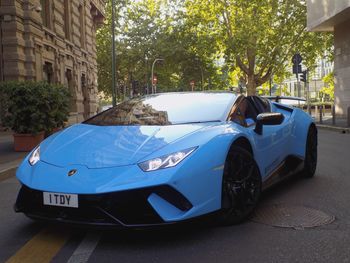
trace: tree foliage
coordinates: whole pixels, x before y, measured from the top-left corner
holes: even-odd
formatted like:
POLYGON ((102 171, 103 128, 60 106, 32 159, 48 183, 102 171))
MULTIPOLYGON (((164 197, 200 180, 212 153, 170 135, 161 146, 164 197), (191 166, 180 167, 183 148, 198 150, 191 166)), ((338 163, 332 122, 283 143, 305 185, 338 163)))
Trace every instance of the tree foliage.
MULTIPOLYGON (((133 83, 138 93, 143 93, 147 87, 151 89, 151 68, 155 58, 163 58, 164 62, 155 64, 155 73, 158 79, 157 91, 182 90, 190 90, 190 80, 195 80, 196 89, 207 88, 211 83, 211 86, 220 87, 223 79, 220 73, 220 67, 216 64, 215 59, 217 52, 215 48, 216 39, 209 35, 201 35, 194 31, 194 27, 187 23, 186 16, 184 12, 183 1, 159 0, 144 0, 142 1, 126 1, 118 3, 116 50, 117 58, 117 66, 118 92, 120 99, 124 93, 129 94, 133 83)), ((106 9, 107 17, 104 26, 98 30, 97 36, 99 75, 99 90, 107 95, 111 95, 111 6, 109 2, 106 9)))
POLYGON ((326 76, 321 80, 327 85, 321 89, 320 92, 322 96, 322 97, 326 97, 324 98, 331 101, 334 101, 334 95, 335 81, 334 72, 332 72, 326 76))
MULTIPOLYGON (((317 57, 324 55, 326 50, 332 48, 332 36, 324 33, 311 33, 306 31, 306 4, 304 0, 166 0, 119 0, 116 7, 117 13, 116 40, 118 93, 120 98, 130 93, 132 85, 139 92, 145 93, 146 87, 150 87, 151 67, 155 58, 164 58, 164 63, 155 65, 155 73, 158 78, 158 91, 181 90, 190 90, 190 80, 195 80, 195 89, 223 89, 234 85, 247 87, 249 94, 255 94, 256 88, 268 82, 272 77, 280 81, 288 75, 286 70, 290 65, 291 57, 298 51, 304 58, 303 64, 308 67, 312 67, 317 57)), ((99 88, 106 95, 111 95, 111 4, 108 0, 106 12, 106 24, 97 32, 99 88)))
POLYGON ((201 22, 206 25, 207 31, 218 31, 218 41, 222 40, 221 44, 225 53, 227 62, 231 62, 232 68, 238 68, 242 78, 247 86, 248 94, 255 94, 256 88, 269 80, 273 74, 279 75, 284 73, 286 67, 294 54, 300 52, 304 58, 307 66, 313 65, 317 56, 323 55, 326 48, 330 47, 330 36, 322 33, 311 33, 306 31, 306 3, 302 0, 220 0, 213 1, 200 0, 187 0, 187 9, 190 13, 193 19, 201 22))

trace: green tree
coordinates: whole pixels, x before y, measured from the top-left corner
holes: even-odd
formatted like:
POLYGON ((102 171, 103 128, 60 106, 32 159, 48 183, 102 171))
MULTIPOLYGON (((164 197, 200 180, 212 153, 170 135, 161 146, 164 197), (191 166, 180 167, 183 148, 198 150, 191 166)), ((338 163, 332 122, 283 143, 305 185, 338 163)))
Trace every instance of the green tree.
POLYGON ((320 90, 321 95, 326 97, 327 98, 331 101, 334 101, 334 89, 335 85, 334 78, 334 72, 331 73, 325 76, 322 80, 322 81, 327 85, 320 90))
POLYGON ((305 59, 306 65, 313 65, 316 58, 323 55, 325 49, 331 46, 330 35, 323 33, 311 33, 306 31, 306 4, 304 0, 220 0, 213 1, 201 0, 187 0, 186 6, 189 17, 199 25, 204 32, 214 32, 218 42, 226 56, 225 57, 226 62, 231 65, 232 70, 239 69, 240 78, 246 83, 248 94, 255 94, 257 88, 269 80, 272 75, 283 75, 290 62, 293 53, 300 52, 305 59))
MULTIPOLYGON (((118 94, 122 97, 124 91, 129 94, 131 83, 137 81, 141 90, 150 85, 151 66, 155 58, 164 58, 164 63, 156 65, 155 69, 158 79, 158 91, 183 90, 190 90, 190 80, 195 80, 197 90, 203 88, 222 88, 225 84, 227 71, 218 62, 218 50, 217 41, 213 34, 203 34, 194 27, 191 20, 187 19, 187 15, 184 11, 183 1, 159 0, 152 1, 148 0, 141 1, 130 1, 118 2, 116 50, 117 54, 117 64, 118 94)), ((99 29, 97 34, 99 90, 109 97, 111 93, 111 7, 109 2, 106 9, 106 18, 105 25, 99 29)))

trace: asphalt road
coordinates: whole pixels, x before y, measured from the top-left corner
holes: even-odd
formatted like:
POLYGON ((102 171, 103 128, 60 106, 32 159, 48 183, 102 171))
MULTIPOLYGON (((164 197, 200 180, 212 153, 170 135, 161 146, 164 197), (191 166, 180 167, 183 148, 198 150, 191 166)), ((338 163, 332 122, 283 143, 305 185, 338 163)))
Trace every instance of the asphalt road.
POLYGON ((0 132, 0 170, 1 172, 2 168, 8 168, 5 166, 9 163, 22 158, 26 155, 26 153, 18 152, 14 152, 13 149, 13 137, 12 133, 8 132, 0 132))
POLYGON ((303 179, 297 178, 287 181, 264 194, 259 206, 270 204, 280 204, 304 206, 317 209, 337 218, 332 224, 310 229, 298 229, 280 228, 248 221, 240 225, 230 227, 200 226, 189 225, 178 228, 136 231, 108 231, 79 229, 34 223, 21 214, 15 214, 12 208, 19 186, 15 178, 6 179, 0 182, 0 262, 155 262, 291 262, 350 262, 350 135, 329 131, 319 130, 319 163, 315 178, 311 179, 303 179))

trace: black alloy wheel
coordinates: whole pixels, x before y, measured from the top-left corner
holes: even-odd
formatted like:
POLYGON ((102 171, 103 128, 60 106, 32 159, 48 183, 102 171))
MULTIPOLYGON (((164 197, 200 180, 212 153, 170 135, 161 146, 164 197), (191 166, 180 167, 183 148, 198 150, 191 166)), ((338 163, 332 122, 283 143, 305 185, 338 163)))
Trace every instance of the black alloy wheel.
POLYGON ((224 225, 229 225, 241 223, 251 215, 255 208, 260 197, 262 184, 260 173, 257 165, 251 153, 243 148, 236 146, 232 146, 226 160, 222 184, 222 209, 220 215, 220 223, 224 225))
POLYGON ((311 178, 315 175, 317 164, 317 151, 318 143, 317 130, 315 127, 311 126, 309 129, 306 144, 304 167, 302 172, 303 176, 307 178, 311 178))

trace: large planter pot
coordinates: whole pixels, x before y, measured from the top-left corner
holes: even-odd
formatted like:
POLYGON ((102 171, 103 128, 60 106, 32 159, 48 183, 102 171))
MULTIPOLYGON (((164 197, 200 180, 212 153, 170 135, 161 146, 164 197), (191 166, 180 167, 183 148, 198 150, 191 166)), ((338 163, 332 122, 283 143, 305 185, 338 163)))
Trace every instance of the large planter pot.
POLYGON ((14 140, 14 150, 17 152, 28 152, 35 148, 38 144, 44 140, 44 138, 45 132, 41 132, 35 135, 31 134, 13 134, 14 140))

